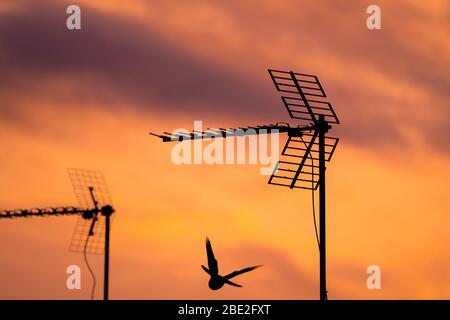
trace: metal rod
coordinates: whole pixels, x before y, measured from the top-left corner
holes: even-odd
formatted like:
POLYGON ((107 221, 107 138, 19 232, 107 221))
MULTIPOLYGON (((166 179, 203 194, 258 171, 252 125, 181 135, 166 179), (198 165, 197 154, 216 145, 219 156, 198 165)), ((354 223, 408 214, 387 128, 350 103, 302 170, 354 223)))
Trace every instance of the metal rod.
POLYGON ((109 256, 110 224, 110 214, 106 214, 105 217, 105 240, 104 271, 104 301, 108 300, 108 295, 109 275, 109 256))
POLYGON ((318 134, 318 131, 320 131, 320 127, 319 129, 316 129, 312 138, 308 145, 304 155, 300 164, 294 176, 290 185, 290 187, 291 189, 295 187, 296 181, 297 181, 302 170, 306 160, 308 157, 315 142, 315 140, 318 134))
POLYGON ((315 124, 317 123, 317 120, 314 113, 311 108, 309 104, 309 102, 304 93, 301 86, 299 84, 294 72, 291 71, 290 74, 293 81, 307 109, 312 119, 315 124))
POLYGON ((327 300, 326 277, 326 211, 325 176, 325 134, 328 129, 328 123, 324 120, 324 116, 320 114, 318 127, 319 135, 319 178, 320 188, 319 192, 320 214, 319 218, 320 222, 320 227, 319 225, 320 233, 319 249, 320 257, 320 300, 327 300))
POLYGON ((89 190, 93 203, 95 210, 89 232, 88 236, 93 236, 94 234, 93 232, 95 224, 96 224, 98 212, 98 203, 95 197, 94 192, 94 188, 91 186, 89 186, 89 190))

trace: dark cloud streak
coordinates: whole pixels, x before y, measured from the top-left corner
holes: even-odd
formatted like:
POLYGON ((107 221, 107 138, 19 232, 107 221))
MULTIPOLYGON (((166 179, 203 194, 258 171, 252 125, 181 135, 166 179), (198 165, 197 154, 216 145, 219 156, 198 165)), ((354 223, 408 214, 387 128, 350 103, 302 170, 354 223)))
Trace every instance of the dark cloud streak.
MULTIPOLYGON (((251 78, 233 71, 202 61, 170 43, 144 25, 121 18, 108 16, 91 9, 84 9, 83 29, 79 31, 67 31, 64 22, 64 7, 53 5, 31 6, 15 15, 3 16, 0 22, 0 41, 7 55, 7 63, 2 68, 4 74, 20 74, 29 81, 29 87, 39 86, 38 78, 49 76, 62 76, 74 79, 74 82, 85 77, 96 80, 96 86, 110 88, 117 96, 129 101, 132 108, 136 106, 157 106, 166 112, 189 113, 205 116, 212 114, 250 114, 255 107, 265 108, 266 115, 271 113, 267 101, 271 96, 260 92, 258 84, 251 78), (241 108, 248 105, 248 109, 241 108)), ((98 96, 99 88, 91 88, 91 96, 82 83, 74 83, 74 87, 81 87, 80 92, 101 103, 102 96, 98 96)), ((108 106, 112 103, 111 99, 107 99, 108 106)))
MULTIPOLYGON (((3 102, 0 112, 1 116, 16 120, 20 118, 20 108, 15 100, 20 95, 54 102, 67 108, 83 105, 103 105, 106 109, 125 104, 130 112, 141 112, 171 115, 188 115, 193 119, 206 119, 213 117, 235 118, 238 125, 288 120, 287 114, 264 69, 256 78, 240 70, 238 61, 234 70, 203 60, 186 51, 174 41, 170 41, 145 24, 122 17, 104 13, 88 7, 83 8, 83 29, 79 31, 68 31, 65 26, 65 4, 41 1, 28 4, 21 10, 0 17, 0 92, 3 102), (49 79, 61 79, 71 88, 52 91, 42 85, 49 79)), ((409 111, 401 102, 385 99, 377 93, 361 90, 364 84, 353 84, 327 82, 325 86, 330 95, 342 121, 340 131, 346 141, 365 146, 375 146, 388 142, 400 146, 405 143, 394 120, 385 110, 385 106, 397 102, 399 108, 409 111)), ((358 45, 327 39, 330 35, 321 28, 313 28, 311 33, 301 33, 298 38, 307 44, 315 37, 330 51, 334 52, 343 59, 351 59, 360 64, 372 64, 383 70, 394 80, 398 77, 411 77, 425 86, 430 87, 440 96, 444 104, 448 102, 448 77, 431 72, 422 61, 423 57, 402 47, 393 36, 375 37, 373 47, 384 48, 377 51, 366 50, 368 44, 360 35, 352 41, 360 41, 358 45), (418 61, 416 68, 404 69, 397 56, 418 61)), ((424 131, 424 135, 438 148, 450 149, 442 137, 442 132, 448 131, 448 117, 438 123, 439 133, 432 126, 424 131)), ((308 5, 305 9, 304 19, 297 23, 283 22, 281 26, 303 30, 317 24, 308 5)), ((337 39, 345 40, 349 29, 344 27, 332 33, 337 39)), ((264 30, 261 20, 255 18, 254 27, 264 30)), ((440 105, 436 112, 447 113, 440 105)), ((263 18, 266 23, 277 23, 263 18)), ((350 10, 347 5, 341 10, 350 10)), ((330 26, 325 23, 325 31, 330 26)))

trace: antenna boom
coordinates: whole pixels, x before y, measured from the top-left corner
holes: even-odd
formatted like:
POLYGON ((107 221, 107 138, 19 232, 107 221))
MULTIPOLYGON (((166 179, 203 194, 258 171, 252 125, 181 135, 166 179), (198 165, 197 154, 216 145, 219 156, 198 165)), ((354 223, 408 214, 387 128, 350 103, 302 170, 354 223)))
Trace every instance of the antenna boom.
POLYGON ((82 216, 92 214, 93 209, 89 209, 77 207, 49 207, 45 208, 22 209, 6 210, 0 210, 0 218, 23 218, 36 216, 40 217, 53 216, 80 215, 82 216))

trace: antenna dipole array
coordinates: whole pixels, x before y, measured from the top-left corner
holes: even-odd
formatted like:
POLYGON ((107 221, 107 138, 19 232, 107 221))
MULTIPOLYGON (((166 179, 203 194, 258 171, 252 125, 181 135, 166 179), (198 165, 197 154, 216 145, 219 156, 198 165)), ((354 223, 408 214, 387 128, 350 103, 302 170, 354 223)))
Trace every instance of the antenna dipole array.
MULTIPOLYGON (((282 151, 280 159, 276 165, 269 179, 268 183, 274 185, 312 190, 317 190, 319 183, 319 156, 320 154, 318 137, 318 132, 312 133, 303 132, 302 136, 296 137, 289 137, 282 151)), ((338 144, 339 138, 326 137, 325 148, 325 160, 330 161, 338 144)))
POLYGON ((106 220, 104 215, 99 214, 101 208, 107 205, 112 206, 112 202, 105 179, 102 173, 97 171, 73 168, 69 168, 68 173, 75 195, 80 206, 94 208, 95 214, 89 220, 79 217, 74 230, 69 250, 73 252, 83 253, 85 249, 89 254, 103 255, 105 243, 104 239, 106 230, 105 225, 106 220), (86 241, 89 236, 89 240, 85 248, 86 241))

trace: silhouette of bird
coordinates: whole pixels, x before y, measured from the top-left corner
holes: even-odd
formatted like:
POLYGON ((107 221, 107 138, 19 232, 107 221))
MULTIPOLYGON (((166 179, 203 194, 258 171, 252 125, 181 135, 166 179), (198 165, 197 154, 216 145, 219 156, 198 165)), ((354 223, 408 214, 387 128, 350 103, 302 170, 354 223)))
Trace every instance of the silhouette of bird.
POLYGON ((210 241, 207 237, 206 239, 206 248, 208 261, 208 265, 209 269, 202 265, 203 270, 210 275, 210 279, 208 285, 211 290, 217 290, 221 288, 226 284, 237 287, 243 287, 229 280, 239 275, 253 270, 257 268, 263 266, 261 265, 245 268, 241 270, 235 271, 225 276, 219 275, 218 263, 214 255, 210 241))

